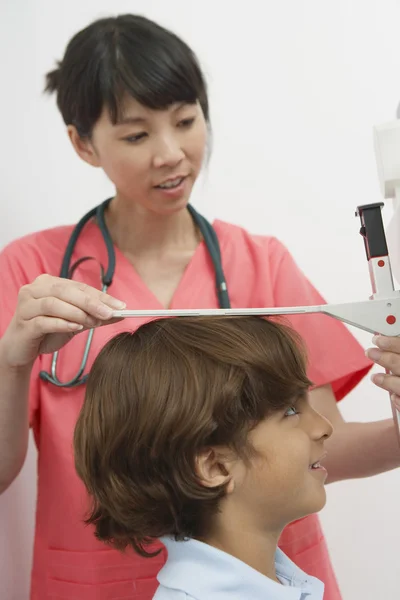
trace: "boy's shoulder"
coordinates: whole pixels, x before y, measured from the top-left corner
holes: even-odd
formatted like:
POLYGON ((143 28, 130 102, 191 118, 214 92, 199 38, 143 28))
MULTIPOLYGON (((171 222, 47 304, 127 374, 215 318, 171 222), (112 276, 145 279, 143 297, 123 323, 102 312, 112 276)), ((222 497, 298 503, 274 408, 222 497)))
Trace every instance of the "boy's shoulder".
POLYGON ((158 574, 160 586, 153 600, 215 600, 242 600, 246 598, 269 600, 323 600, 324 584, 315 578, 308 575, 296 566, 281 550, 277 549, 276 556, 276 571, 281 584, 275 582, 232 555, 198 540, 176 541, 170 538, 161 538, 168 552, 167 562, 158 574))
POLYGON ((188 595, 184 592, 180 590, 176 590, 169 588, 163 587, 165 586, 160 585, 156 591, 155 595, 153 596, 153 600, 197 600, 193 597, 188 595))

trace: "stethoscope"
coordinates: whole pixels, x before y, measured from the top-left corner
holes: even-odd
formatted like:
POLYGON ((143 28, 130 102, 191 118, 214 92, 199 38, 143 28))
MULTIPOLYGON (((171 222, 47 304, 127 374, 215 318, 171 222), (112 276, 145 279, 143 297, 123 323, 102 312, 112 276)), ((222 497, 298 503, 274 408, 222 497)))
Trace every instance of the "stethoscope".
MULTIPOLYGON (((79 238, 85 225, 93 218, 95 218, 107 249, 108 263, 106 272, 100 264, 102 291, 106 292, 111 285, 114 276, 116 260, 113 243, 104 218, 105 212, 112 198, 109 198, 83 216, 74 229, 68 242, 61 266, 60 277, 71 279, 76 268, 86 260, 97 260, 92 257, 82 257, 71 265, 72 256, 79 238)), ((230 301, 225 277, 222 266, 220 245, 215 231, 211 224, 190 205, 188 205, 188 210, 195 224, 199 229, 212 262, 215 273, 218 302, 220 308, 230 308, 230 301)), ((89 374, 84 374, 94 334, 94 329, 90 329, 88 335, 81 363, 78 371, 72 379, 66 382, 60 381, 57 375, 58 350, 52 355, 51 372, 41 371, 39 375, 41 379, 61 388, 73 388, 85 384, 89 374)))

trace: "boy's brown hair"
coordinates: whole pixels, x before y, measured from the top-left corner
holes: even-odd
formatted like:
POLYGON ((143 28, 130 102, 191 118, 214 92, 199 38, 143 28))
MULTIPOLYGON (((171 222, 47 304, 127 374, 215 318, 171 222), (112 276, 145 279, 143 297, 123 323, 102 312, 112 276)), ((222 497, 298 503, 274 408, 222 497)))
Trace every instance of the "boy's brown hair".
POLYGON ((171 318, 152 321, 142 326, 134 333, 121 333, 107 343, 94 362, 88 381, 84 405, 76 427, 74 439, 76 468, 94 502, 87 523, 95 525, 96 537, 121 549, 131 545, 142 556, 152 556, 145 546, 164 535, 175 536, 176 540, 203 536, 225 493, 225 486, 211 488, 203 486, 196 473, 196 458, 203 449, 212 446, 229 447, 247 461, 252 451, 247 438, 249 431, 271 413, 287 408, 311 386, 306 374, 304 353, 298 336, 288 327, 259 317, 224 317, 171 318))

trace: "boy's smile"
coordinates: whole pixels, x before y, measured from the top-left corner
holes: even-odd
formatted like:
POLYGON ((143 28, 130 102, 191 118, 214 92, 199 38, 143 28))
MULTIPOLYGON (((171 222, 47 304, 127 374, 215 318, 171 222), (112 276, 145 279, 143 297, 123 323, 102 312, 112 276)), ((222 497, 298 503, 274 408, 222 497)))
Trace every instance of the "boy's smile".
POLYGON ((283 529, 290 523, 322 509, 326 501, 325 483, 327 472, 322 463, 326 456, 324 443, 332 434, 332 425, 312 408, 306 393, 293 401, 293 406, 272 414, 259 423, 249 434, 249 440, 255 452, 247 462, 241 459, 234 460, 227 468, 232 476, 227 489, 227 495, 221 500, 220 513, 216 516, 214 529, 205 541, 235 556, 276 581, 274 561, 276 547, 283 529))
POLYGON ((310 465, 309 469, 314 472, 321 473, 324 477, 325 480, 328 474, 326 468, 321 464, 324 459, 325 459, 327 455, 326 451, 318 460, 314 462, 310 465))
POLYGON ((322 463, 326 456, 324 442, 332 435, 332 427, 329 422, 312 408, 308 400, 308 393, 293 401, 293 406, 270 415, 255 427, 249 434, 250 441, 255 451, 248 464, 241 460, 232 467, 234 486, 233 492, 226 498, 226 509, 231 504, 251 521, 257 529, 277 531, 291 522, 322 509, 326 501, 324 484, 327 477, 327 472, 322 463))

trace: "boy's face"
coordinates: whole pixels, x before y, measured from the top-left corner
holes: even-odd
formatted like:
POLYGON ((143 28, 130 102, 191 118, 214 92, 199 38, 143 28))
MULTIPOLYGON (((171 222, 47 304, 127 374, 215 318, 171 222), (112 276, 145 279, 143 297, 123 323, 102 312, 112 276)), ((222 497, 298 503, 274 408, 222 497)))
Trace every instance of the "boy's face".
POLYGON ((249 435, 250 441, 257 453, 250 461, 250 465, 246 465, 240 460, 233 468, 234 489, 226 499, 232 505, 237 516, 243 515, 244 519, 256 519, 255 525, 274 530, 282 528, 291 522, 322 509, 326 501, 326 494, 324 485, 328 473, 323 467, 312 468, 313 464, 323 460, 325 452, 324 442, 332 433, 332 425, 310 406, 307 394, 290 409, 276 413, 261 422, 249 435))

